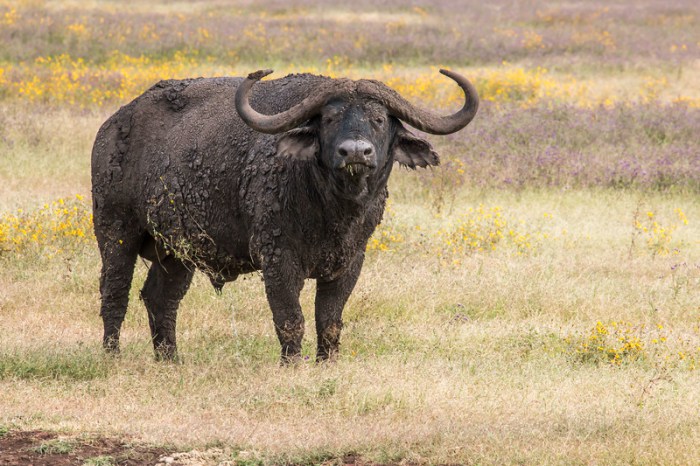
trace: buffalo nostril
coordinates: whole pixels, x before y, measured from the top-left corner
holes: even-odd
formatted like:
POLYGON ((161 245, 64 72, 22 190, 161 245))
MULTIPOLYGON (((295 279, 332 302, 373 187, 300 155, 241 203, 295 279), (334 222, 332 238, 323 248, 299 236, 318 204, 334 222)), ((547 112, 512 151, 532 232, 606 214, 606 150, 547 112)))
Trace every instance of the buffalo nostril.
POLYGON ((349 139, 342 142, 337 148, 337 156, 356 162, 361 162, 365 159, 373 157, 375 150, 374 146, 369 142, 362 140, 349 139))

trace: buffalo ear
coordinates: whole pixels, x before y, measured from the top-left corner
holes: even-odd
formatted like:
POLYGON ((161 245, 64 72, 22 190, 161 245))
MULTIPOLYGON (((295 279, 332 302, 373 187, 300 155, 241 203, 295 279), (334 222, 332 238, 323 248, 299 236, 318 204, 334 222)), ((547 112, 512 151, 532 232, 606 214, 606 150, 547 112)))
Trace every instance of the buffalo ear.
POLYGON ((319 150, 319 145, 315 128, 308 126, 295 128, 280 135, 277 141, 277 155, 294 158, 302 160, 311 160, 315 158, 319 150))
POLYGON ((395 161, 405 167, 413 169, 417 167, 436 166, 440 163, 439 157, 429 142, 416 136, 404 128, 403 125, 399 124, 391 150, 395 161))

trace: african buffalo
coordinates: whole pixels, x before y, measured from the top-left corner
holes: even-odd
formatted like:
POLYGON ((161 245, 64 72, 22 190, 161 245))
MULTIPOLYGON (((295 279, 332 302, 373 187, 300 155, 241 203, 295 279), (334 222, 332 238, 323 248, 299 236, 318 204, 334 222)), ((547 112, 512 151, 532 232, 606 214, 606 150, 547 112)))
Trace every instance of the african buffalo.
POLYGON ((139 255, 151 262, 141 296, 147 310, 156 357, 170 360, 176 357, 176 320, 179 303, 187 291, 196 268, 208 275, 217 290, 240 274, 261 270, 284 363, 299 357, 305 324, 298 297, 307 277, 317 280, 315 311, 317 338, 317 360, 327 359, 338 351, 343 308, 360 274, 367 242, 382 218, 388 193, 387 182, 394 162, 410 168, 439 165, 439 159, 429 142, 409 132, 401 122, 431 134, 450 134, 463 128, 476 116, 478 95, 468 80, 458 74, 441 70, 461 87, 465 95, 465 106, 450 116, 439 116, 414 106, 380 81, 339 79, 303 74, 255 84, 272 71, 259 71, 244 78, 205 78, 161 81, 115 113, 99 129, 92 152, 92 189, 95 232, 102 259, 100 286, 105 349, 118 352, 120 330, 126 311, 135 263, 139 255))

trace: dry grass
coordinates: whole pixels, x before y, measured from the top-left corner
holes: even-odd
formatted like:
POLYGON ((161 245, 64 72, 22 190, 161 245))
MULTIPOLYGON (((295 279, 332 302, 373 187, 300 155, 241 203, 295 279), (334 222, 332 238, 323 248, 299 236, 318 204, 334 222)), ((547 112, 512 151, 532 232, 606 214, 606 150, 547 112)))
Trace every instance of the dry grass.
POLYGON ((75 193, 88 193, 90 189, 90 158, 91 146, 100 123, 109 116, 106 111, 77 113, 69 108, 60 109, 22 104, 1 104, 0 109, 0 148, 2 155, 0 166, 0 212, 14 211, 18 208, 27 207, 75 193))
POLYGON ((451 17, 455 5, 433 1, 426 10, 390 2, 380 8, 361 1, 350 22, 341 3, 325 12, 308 2, 290 10, 284 0, 233 7, 227 2, 158 2, 155 10, 129 2, 128 12, 116 2, 0 2, 0 18, 10 39, 0 52, 0 229, 0 435, 10 429, 52 429, 70 436, 94 432, 205 451, 206 464, 338 464, 345 454, 380 463, 461 464, 700 464, 700 390, 697 367, 700 362, 700 218, 693 128, 700 92, 693 2, 680 2, 675 14, 659 1, 647 9, 605 9, 604 2, 580 6, 542 3, 543 8, 496 8, 480 3, 451 17), (175 365, 154 362, 145 309, 137 297, 148 266, 139 261, 123 335, 123 356, 113 359, 102 354, 98 288, 99 258, 93 239, 57 235, 59 244, 48 244, 25 226, 47 221, 56 213, 41 206, 80 194, 89 208, 89 153, 95 132, 110 112, 157 79, 176 76, 243 74, 261 66, 263 43, 273 47, 265 65, 278 71, 306 71, 387 80, 414 102, 444 108, 456 105, 460 95, 431 66, 437 52, 447 64, 475 80, 485 100, 479 118, 464 135, 433 139, 445 165, 431 172, 396 171, 391 181, 391 204, 346 311, 340 361, 334 364, 314 365, 313 282, 302 293, 308 332, 302 354, 310 358, 291 368, 278 367, 278 345, 260 277, 254 273, 226 286, 222 296, 215 295, 207 279, 198 274, 180 309, 178 337, 183 363, 175 365), (633 170, 660 174, 661 182, 606 182, 631 161, 633 170), (578 159, 588 176, 568 182, 565 163, 556 173, 557 157, 578 159), (306 35, 290 43, 285 28, 294 26, 306 35), (67 46, 70 57, 46 61, 67 46), (359 42, 354 20, 368 29, 359 42), (687 106, 668 105, 681 97, 687 106))
MULTIPOLYGON (((407 232, 404 243, 389 251, 372 251, 359 284, 347 308, 342 357, 337 364, 318 366, 308 361, 287 370, 277 366, 278 347, 260 280, 255 274, 226 287, 222 297, 216 297, 207 280, 199 275, 181 307, 179 336, 184 365, 159 364, 152 360, 145 312, 135 293, 144 278, 146 266, 140 264, 123 336, 125 351, 120 359, 103 358, 98 343, 99 331, 97 280, 99 265, 95 247, 79 247, 56 258, 3 255, 0 334, 0 424, 18 427, 127 434, 156 443, 172 442, 184 448, 224 444, 225 449, 210 458, 212 464, 224 459, 315 462, 353 452, 379 462, 394 461, 481 463, 694 463, 700 459, 692 445, 698 442, 698 387, 694 361, 700 359, 700 336, 697 301, 700 210, 691 197, 603 191, 548 192, 459 192, 453 215, 435 217, 428 201, 412 201, 413 175, 400 172, 393 182, 392 225, 407 232), (512 221, 552 234, 525 255, 504 244, 493 251, 464 256, 459 266, 443 263, 420 243, 459 215, 459 210, 478 205, 499 206, 512 221), (585 340, 597 322, 622 321, 644 342, 643 358, 624 358, 620 364, 577 355, 577 342, 585 340), (639 238, 630 252, 634 214, 640 204, 671 221, 674 208, 682 208, 690 222, 673 233, 674 254, 658 257, 639 238), (667 341, 652 344, 662 324, 667 341), (409 234, 416 224, 422 227, 416 237, 409 234)), ((312 315, 313 283, 302 293, 310 330, 304 352, 310 356, 314 347, 312 315)))

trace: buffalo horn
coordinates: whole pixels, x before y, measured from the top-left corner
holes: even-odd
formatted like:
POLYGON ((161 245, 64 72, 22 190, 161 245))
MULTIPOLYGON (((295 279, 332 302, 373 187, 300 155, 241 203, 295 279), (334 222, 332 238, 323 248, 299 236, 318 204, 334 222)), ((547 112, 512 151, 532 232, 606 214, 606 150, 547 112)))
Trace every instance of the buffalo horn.
POLYGON ((328 99, 339 92, 345 82, 331 86, 313 93, 295 106, 285 111, 272 115, 261 114, 251 107, 249 100, 251 89, 256 82, 273 72, 273 70, 261 70, 250 74, 238 87, 235 97, 235 107, 242 120, 253 129, 261 133, 274 134, 284 132, 296 127, 313 116, 325 104, 328 99))
POLYGON ((395 91, 380 83, 373 81, 363 81, 368 84, 367 89, 361 89, 372 95, 384 105, 392 115, 413 127, 430 134, 443 135, 456 132, 469 124, 476 114, 479 104, 478 94, 473 85, 464 77, 457 73, 447 70, 441 69, 440 73, 454 80, 463 90, 465 97, 465 105, 453 115, 441 116, 415 106, 407 101, 395 91))

